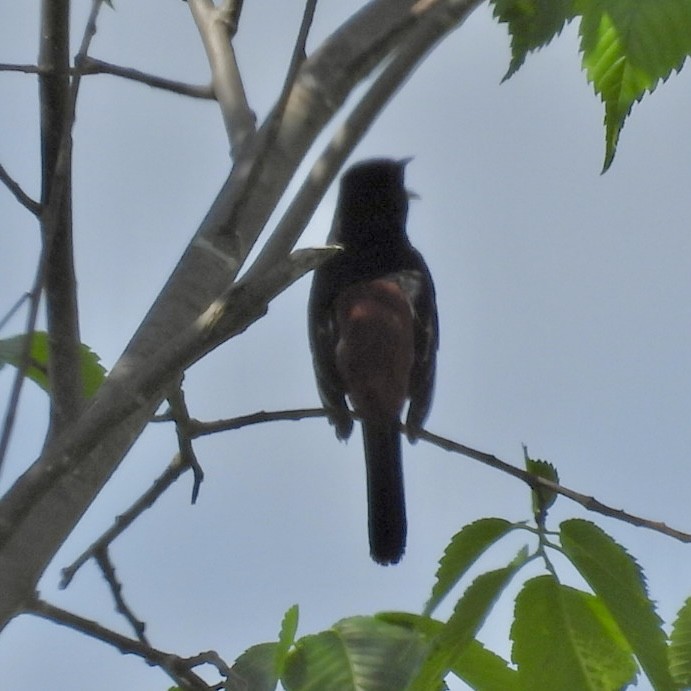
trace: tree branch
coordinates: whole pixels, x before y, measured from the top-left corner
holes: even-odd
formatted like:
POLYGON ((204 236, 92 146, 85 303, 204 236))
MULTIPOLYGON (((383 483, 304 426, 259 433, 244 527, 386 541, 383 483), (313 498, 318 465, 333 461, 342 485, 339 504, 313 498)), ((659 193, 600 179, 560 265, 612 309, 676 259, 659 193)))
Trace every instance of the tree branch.
POLYGON ((39 66, 30 64, 18 64, 0 63, 0 72, 17 72, 27 74, 41 74, 41 69, 39 66))
POLYGON ((566 497, 579 504, 588 510, 640 527, 646 528, 663 534, 685 543, 691 543, 691 535, 668 526, 662 522, 650 520, 607 505, 592 497, 579 493, 564 486, 530 473, 522 469, 509 464, 488 453, 482 452, 429 432, 422 429, 418 438, 429 442, 445 450, 461 454, 520 479, 534 489, 541 487, 566 497))
POLYGON ((70 565, 62 569, 62 578, 60 582, 60 589, 68 587, 77 571, 90 559, 106 548, 120 535, 146 510, 152 507, 158 498, 184 473, 189 470, 189 466, 185 465, 179 455, 177 454, 160 477, 156 479, 151 487, 123 513, 115 518, 114 524, 95 541, 70 565))
POLYGON ((0 179, 15 197, 17 201, 30 211, 34 216, 39 216, 42 210, 42 205, 26 194, 18 183, 9 175, 4 167, 0 163, 0 179))
POLYGON ((35 597, 27 606, 26 612, 70 628, 115 647, 123 654, 133 654, 142 658, 152 665, 160 667, 169 677, 183 688, 193 691, 209 691, 213 688, 191 670, 194 666, 212 661, 210 656, 196 656, 187 660, 174 654, 165 652, 106 628, 96 622, 67 611, 35 597))
POLYGON ((237 29, 238 13, 222 5, 217 8, 211 0, 188 0, 189 7, 200 34, 206 51, 212 74, 213 91, 220 106, 231 147, 232 157, 236 159, 243 145, 250 137, 254 136, 256 119, 248 104, 232 44, 232 39, 237 29))
MULTIPOLYGON (((39 55, 39 87, 41 118, 42 187, 41 201, 44 209, 41 219, 43 245, 40 261, 45 292, 49 339, 49 370, 51 385, 51 407, 48 440, 69 426, 79 415, 83 402, 83 392, 79 352, 80 338, 72 240, 72 202, 71 198, 72 132, 80 77, 78 70, 70 81, 69 49, 70 0, 43 0, 41 7, 41 41, 39 55)), ((96 19, 103 0, 94 0, 76 60, 77 66, 86 53, 96 30, 96 19)))
POLYGON ((204 474, 192 446, 192 437, 190 433, 190 417, 181 386, 177 386, 173 392, 168 398, 171 416, 174 421, 178 443, 180 457, 184 466, 192 469, 194 478, 191 503, 195 505, 204 474))
POLYGON ((212 87, 207 85, 192 85, 156 76, 135 69, 120 66, 87 56, 81 62, 81 75, 108 74, 144 84, 151 87, 190 97, 211 100, 215 100, 215 95, 212 87))

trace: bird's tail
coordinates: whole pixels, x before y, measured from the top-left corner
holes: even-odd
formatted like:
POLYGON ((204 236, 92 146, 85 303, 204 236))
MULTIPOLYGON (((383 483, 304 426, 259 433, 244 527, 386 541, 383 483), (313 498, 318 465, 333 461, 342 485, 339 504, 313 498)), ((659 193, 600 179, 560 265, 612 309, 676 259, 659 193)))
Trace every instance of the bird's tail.
POLYGON ((405 549, 407 528, 401 453, 401 438, 398 419, 381 423, 370 421, 363 423, 363 430, 367 476, 370 551, 373 559, 377 562, 384 565, 396 563, 401 559, 405 549))

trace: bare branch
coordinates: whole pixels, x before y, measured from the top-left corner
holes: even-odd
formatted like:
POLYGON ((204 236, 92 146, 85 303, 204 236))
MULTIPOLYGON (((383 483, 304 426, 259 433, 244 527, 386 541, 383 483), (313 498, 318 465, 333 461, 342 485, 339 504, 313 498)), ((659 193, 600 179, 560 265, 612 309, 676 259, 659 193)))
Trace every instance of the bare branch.
MULTIPOLYGON (((303 14, 301 24, 283 86, 276 103, 262 129, 263 135, 260 140, 258 150, 252 158, 251 165, 243 183, 243 187, 250 188, 257 183, 263 174, 268 153, 275 142, 281 127, 288 102, 299 73, 300 68, 306 58, 306 43, 313 20, 317 0, 307 0, 303 14)), ((246 198, 240 194, 228 222, 232 226, 243 210, 246 198)))
MULTIPOLYGON (((109 629, 92 620, 87 619, 53 605, 43 600, 37 598, 28 604, 24 611, 88 635, 112 646, 119 650, 123 654, 134 654, 144 659, 150 664, 160 667, 172 679, 183 688, 193 691, 209 691, 213 688, 191 670, 198 665, 197 658, 192 658, 188 661, 174 654, 165 652, 133 639, 129 638, 109 629)), ((201 662, 210 662, 212 658, 203 658, 201 662)))
POLYGON ((145 635, 146 624, 137 618, 125 601, 122 594, 122 585, 118 580, 116 576, 115 569, 110 559, 107 548, 104 547, 96 552, 94 556, 107 582, 112 595, 116 604, 116 610, 123 615, 130 624, 134 630, 138 640, 145 645, 151 646, 145 635))
POLYGON ((204 422, 192 419, 190 423, 189 431, 193 438, 228 431, 236 430, 248 426, 270 422, 283 421, 297 421, 305 419, 325 417, 325 411, 321 408, 309 408, 305 409, 274 411, 261 411, 251 414, 223 420, 204 422))
POLYGON ((661 522, 649 520, 609 506, 592 497, 574 491, 561 485, 529 473, 522 469, 511 465, 490 454, 476 450, 435 434, 422 430, 418 437, 445 450, 466 456, 520 479, 534 489, 541 487, 566 497, 579 504, 588 510, 640 527, 646 528, 663 534, 685 543, 691 543, 691 534, 674 529, 661 522))
POLYGON ((213 89, 221 109, 233 156, 236 160, 243 145, 255 132, 256 119, 248 104, 231 40, 236 30, 239 14, 229 13, 223 6, 217 7, 209 0, 188 0, 189 7, 203 42, 211 69, 213 89))
POLYGON ((23 190, 19 184, 9 175, 4 167, 0 163, 0 179, 15 197, 17 201, 30 211, 34 216, 39 216, 42 210, 41 204, 33 199, 27 194, 23 190))
MULTIPOLYGON (((106 549, 146 510, 152 507, 159 497, 182 475, 190 469, 190 465, 182 461, 181 455, 177 454, 161 476, 157 478, 151 487, 124 512, 115 519, 114 524, 95 541, 70 565, 62 569, 60 587, 64 589, 69 586, 76 573, 89 559, 93 558, 106 549)), ((193 438, 241 428, 247 426, 275 421, 295 421, 308 418, 325 417, 325 411, 320 408, 273 411, 263 411, 230 419, 207 422, 203 422, 189 417, 185 423, 186 434, 193 438)), ((176 422, 171 411, 166 414, 155 418, 155 422, 176 422)))
POLYGON ((156 479, 150 489, 146 492, 128 509, 122 514, 116 517, 114 524, 93 543, 70 565, 62 569, 62 576, 60 587, 64 589, 68 586, 76 573, 83 564, 105 549, 120 535, 146 510, 152 507, 156 500, 190 467, 182 463, 180 456, 176 455, 162 475, 156 479))
POLYGON ((211 100, 215 100, 215 95, 212 87, 208 85, 192 85, 156 76, 131 68, 123 67, 87 56, 82 59, 80 71, 82 75, 109 74, 144 84, 151 87, 190 97, 211 100))
POLYGON ((198 496, 200 485, 204 478, 204 474, 192 446, 192 437, 190 433, 191 421, 181 385, 178 385, 168 398, 172 418, 175 422, 180 456, 184 465, 192 469, 194 477, 191 502, 195 504, 198 496))
POLYGON ((25 302, 31 297, 29 293, 24 293, 0 320, 0 332, 19 309, 23 304, 25 302))
POLYGON ((29 299, 29 310, 26 321, 25 331, 27 335, 22 348, 20 363, 15 373, 5 413, 0 440, 0 476, 13 430, 26 372, 30 363, 30 351, 32 339, 37 319, 40 300, 41 288, 43 281, 43 269, 42 262, 40 262, 36 272, 32 289, 28 295, 29 299))
POLYGON ((0 63, 0 72, 18 72, 28 74, 41 74, 41 69, 39 66, 30 64, 16 64, 0 63))

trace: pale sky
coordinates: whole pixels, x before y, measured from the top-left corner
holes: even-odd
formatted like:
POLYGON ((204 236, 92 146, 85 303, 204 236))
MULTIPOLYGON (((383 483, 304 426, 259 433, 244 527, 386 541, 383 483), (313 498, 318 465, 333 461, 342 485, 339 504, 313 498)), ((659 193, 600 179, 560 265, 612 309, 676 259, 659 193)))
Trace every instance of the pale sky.
MULTIPOLYGON (((576 27, 571 27, 508 82, 499 84, 509 62, 508 37, 484 5, 431 55, 373 127, 348 163, 373 156, 416 157, 407 169, 407 185, 421 196, 410 208, 409 236, 425 257, 435 278, 441 327, 437 388, 428 429, 521 466, 522 446, 557 465, 563 484, 618 508, 691 532, 688 506, 691 391, 691 194, 691 92, 688 71, 673 77, 634 109, 610 172, 600 175, 604 152, 603 109, 581 72, 576 27)), ((197 506, 189 506, 190 479, 186 477, 113 546, 112 555, 129 601, 156 647, 189 656, 212 647, 230 661, 252 644, 275 640, 286 608, 300 604, 299 635, 314 633, 347 616, 393 609, 419 612, 430 593, 438 560, 453 533, 483 516, 530 519, 530 493, 519 481, 425 444, 403 445, 409 530, 406 556, 395 568, 374 565, 368 555, 363 453, 358 431, 347 445, 339 443, 324 419, 259 426, 200 440, 194 444, 206 474, 197 506)), ((108 76, 84 79, 75 132, 75 237, 83 337, 110 368, 166 279, 229 172, 228 145, 216 105, 190 100, 108 76)), ((208 420, 278 409, 318 406, 307 341, 305 311, 310 279, 304 279, 275 301, 265 319, 188 371, 184 389, 192 416, 208 420)), ((107 691, 167 689, 169 678, 144 663, 50 623, 22 617, 0 635, 0 687, 107 691)), ((39 586, 43 598, 130 635, 95 567, 86 566, 66 592, 57 590, 58 574, 160 474, 177 449, 172 427, 149 428, 46 572, 39 586)), ((206 83, 209 73, 187 6, 184 2, 116 0, 116 11, 102 10, 92 56, 183 81, 206 83)), ((300 18, 300 3, 246 2, 236 48, 251 104, 262 120, 278 95, 300 18)), ((647 574, 651 595, 668 625, 689 594, 690 548, 658 534, 604 519, 560 498, 550 514, 549 526, 575 516, 595 521, 634 554, 647 574)), ((31 195, 38 196, 36 85, 31 76, 0 73, 0 161, 31 195)), ((1 186, 0 316, 30 287, 37 254, 37 227, 1 186)), ((27 383, 1 491, 34 459, 40 447, 47 405, 42 391, 27 383)), ((3 3, 0 7, 0 62, 32 63, 37 59, 37 3, 3 3)), ((508 658, 510 615, 520 578, 498 604, 479 636, 490 648, 508 658)), ((309 48, 314 48, 360 2, 320 2, 309 48)), ((336 200, 333 185, 303 237, 302 246, 324 243, 336 200)), ((472 574, 505 565, 526 540, 523 533, 491 551, 472 574)), ((89 2, 75 1, 74 42, 79 40, 89 2)), ((5 401, 13 371, 0 371, 0 398, 5 401)), ((557 558, 564 582, 586 586, 557 558)), ((22 314, 0 336, 21 331, 22 314)), ((447 617, 453 598, 437 614, 447 617)), ((533 564, 525 578, 542 572, 533 564)))

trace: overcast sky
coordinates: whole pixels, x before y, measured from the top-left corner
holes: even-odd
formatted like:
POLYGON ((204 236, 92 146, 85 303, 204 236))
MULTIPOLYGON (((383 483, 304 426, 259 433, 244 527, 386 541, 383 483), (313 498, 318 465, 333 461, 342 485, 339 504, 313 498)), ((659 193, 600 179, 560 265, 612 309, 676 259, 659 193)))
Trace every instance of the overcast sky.
MULTIPOLYGON (((407 184, 422 197, 411 205, 408 234, 426 258, 436 281, 441 328, 437 389, 427 428, 520 466, 524 442, 533 455, 554 462, 565 485, 610 504, 690 532, 691 364, 691 194, 691 92, 688 71, 673 77, 633 111, 611 171, 600 176, 604 152, 603 109, 580 70, 576 27, 571 27, 508 82, 499 84, 509 62, 509 39, 484 5, 431 55, 373 127, 349 162, 374 156, 415 157, 407 169, 407 184)), ((423 443, 403 446, 410 536, 403 562, 387 569, 370 562, 367 542, 364 465, 359 432, 341 445, 324 419, 259 426, 200 440, 195 446, 206 475, 197 506, 189 506, 190 480, 186 477, 114 545, 112 554, 127 597, 156 647, 186 655, 213 648, 230 660, 252 644, 275 639, 285 609, 300 604, 300 634, 314 633, 347 616, 392 609, 420 611, 433 583, 436 563, 449 539, 463 525, 484 516, 529 519, 530 494, 519 481, 423 443)), ((210 102, 193 101, 105 75, 84 79, 75 132, 75 236, 83 340, 111 367, 169 274, 229 172, 228 146, 218 109, 210 102)), ((203 420, 318 404, 306 334, 307 278, 272 303, 268 317, 188 371, 184 388, 192 415, 203 420)), ((0 636, 0 687, 112 691, 166 689, 170 681, 156 669, 52 624, 21 617, 0 636)), ((177 448, 172 427, 148 429, 58 555, 39 586, 44 598, 129 634, 94 566, 86 566, 67 591, 56 590, 60 572, 161 473, 177 448)), ((186 3, 167 0, 116 0, 116 11, 102 10, 92 56, 183 81, 206 83, 209 72, 186 3)), ((300 3, 246 1, 236 47, 251 104, 262 120, 278 95, 300 19, 300 3)), ((549 515, 552 527, 570 516, 594 519, 640 560, 662 617, 669 623, 689 593, 690 549, 663 536, 589 514, 562 498, 549 515)), ((36 198, 40 173, 35 79, 27 75, 0 73, 0 162, 36 198)), ((0 315, 31 285, 38 247, 36 223, 0 186, 0 315)), ((27 384, 16 434, 0 483, 3 492, 40 449, 47 406, 43 393, 27 384)), ((0 62, 36 62, 38 3, 0 3, 0 62)), ((517 584, 499 603, 482 632, 481 639, 503 656, 510 655, 509 621, 517 584)), ((318 6, 310 50, 362 3, 324 0, 318 6)), ((334 211, 334 185, 302 238, 304 246, 323 243, 334 211)), ((490 552, 479 570, 505 565, 525 539, 522 535, 490 552)), ((75 1, 74 42, 78 41, 90 2, 75 1)), ((4 401, 14 372, 0 371, 0 394, 4 401)), ((6 327, 1 338, 22 330, 23 314, 6 327)), ((564 582, 584 586, 558 559, 564 582)))

